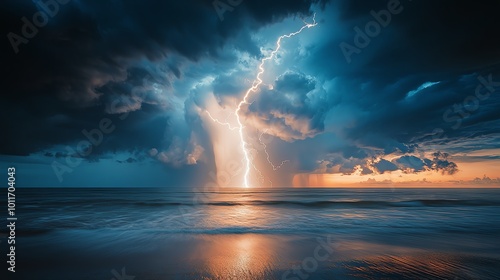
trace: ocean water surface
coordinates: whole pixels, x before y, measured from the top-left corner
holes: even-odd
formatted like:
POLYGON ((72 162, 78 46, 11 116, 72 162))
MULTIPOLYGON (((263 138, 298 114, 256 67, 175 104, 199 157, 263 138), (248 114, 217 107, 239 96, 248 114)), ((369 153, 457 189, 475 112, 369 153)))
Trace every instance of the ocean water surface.
MULTIPOLYGON (((195 192, 158 189, 20 189, 16 190, 17 206, 17 270, 16 279, 126 279, 125 275, 139 279, 500 279, 500 190, 491 189, 227 189, 214 192, 195 192)), ((6 242, 1 242, 2 249, 6 249, 6 242)))

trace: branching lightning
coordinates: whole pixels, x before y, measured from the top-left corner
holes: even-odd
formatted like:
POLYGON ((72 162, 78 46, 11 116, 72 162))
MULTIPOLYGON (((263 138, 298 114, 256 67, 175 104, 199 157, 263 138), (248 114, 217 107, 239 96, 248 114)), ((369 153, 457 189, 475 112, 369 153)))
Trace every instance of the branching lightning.
MULTIPOLYGON (((237 123, 236 127, 231 126, 228 122, 222 122, 213 117, 207 110, 206 112, 208 115, 214 122, 227 127, 231 130, 238 130, 241 146, 243 153, 244 171, 245 169, 243 186, 246 188, 250 187, 249 178, 251 166, 253 166, 263 181, 263 175, 256 167, 252 161, 250 154, 247 147, 248 146, 244 136, 244 126, 242 122, 240 114, 245 104, 249 105, 249 99, 252 94, 257 91, 259 87, 263 82, 261 78, 265 71, 264 65, 266 61, 273 59, 281 47, 281 41, 286 38, 290 38, 301 33, 303 30, 317 26, 314 13, 313 19, 313 23, 308 23, 304 21, 304 25, 299 30, 286 35, 282 35, 277 39, 275 48, 268 56, 263 58, 258 66, 259 70, 254 81, 253 81, 252 85, 245 93, 244 97, 239 103, 235 112, 237 123)), ((283 161, 280 165, 276 166, 270 161, 270 155, 265 148, 265 153, 266 153, 268 162, 272 165, 274 171, 278 169, 288 161, 283 161)), ((261 141, 262 133, 259 138, 261 141)), ((265 143, 264 146, 266 148, 265 143)))
POLYGON ((263 145, 264 151, 266 155, 266 158, 268 162, 272 167, 274 171, 275 171, 281 168, 285 163, 289 162, 289 160, 284 160, 278 165, 273 164, 273 163, 270 158, 270 155, 267 150, 267 146, 262 140, 262 136, 268 131, 266 130, 260 134, 259 138, 259 142, 263 145))
POLYGON ((259 71, 252 85, 252 87, 247 90, 242 100, 239 104, 235 112, 238 125, 239 125, 239 135, 241 143, 241 148, 243 152, 245 162, 246 163, 243 186, 248 189, 249 185, 249 177, 251 161, 249 155, 247 148, 247 144, 243 133, 244 127, 241 121, 240 113, 244 104, 248 104, 248 100, 252 92, 255 92, 262 83, 261 75, 265 72, 264 63, 274 57, 281 47, 281 40, 285 38, 289 38, 301 33, 304 29, 313 27, 317 25, 314 13, 313 19, 313 23, 306 23, 298 31, 291 33, 287 35, 283 35, 278 38, 276 42, 276 47, 270 54, 270 55, 262 59, 259 67, 259 71))
POLYGON ((230 130, 234 130, 239 129, 238 127, 234 127, 230 125, 226 120, 226 122, 222 122, 219 120, 215 118, 211 115, 209 111, 205 110, 207 111, 205 111, 211 120, 216 123, 223 126, 227 126, 229 129, 230 130))

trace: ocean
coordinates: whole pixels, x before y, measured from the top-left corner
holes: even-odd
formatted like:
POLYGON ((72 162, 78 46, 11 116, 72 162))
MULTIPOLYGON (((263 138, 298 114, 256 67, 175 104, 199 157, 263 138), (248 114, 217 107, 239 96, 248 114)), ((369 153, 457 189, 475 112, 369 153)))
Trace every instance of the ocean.
MULTIPOLYGON (((500 189, 299 189, 227 189, 211 192, 196 192, 162 189, 72 188, 18 189, 16 191, 16 273, 7 274, 8 279, 137 279, 424 279, 500 279, 500 189)), ((8 252, 5 229, 0 246, 3 252, 8 252)))

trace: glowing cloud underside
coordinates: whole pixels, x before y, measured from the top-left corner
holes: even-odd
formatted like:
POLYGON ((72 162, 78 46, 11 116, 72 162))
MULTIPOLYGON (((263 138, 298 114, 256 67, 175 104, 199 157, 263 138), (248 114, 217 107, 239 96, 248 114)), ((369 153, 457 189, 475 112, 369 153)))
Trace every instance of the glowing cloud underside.
MULTIPOLYGON (((259 87, 263 82, 261 78, 265 71, 264 65, 266 61, 273 59, 281 47, 281 41, 285 38, 290 38, 301 33, 305 29, 311 28, 317 25, 314 13, 313 19, 313 23, 305 23, 299 30, 286 35, 280 36, 277 40, 275 49, 266 57, 262 59, 259 65, 259 71, 256 76, 256 78, 253 82, 251 87, 247 90, 243 98, 238 105, 235 111, 237 126, 233 127, 227 123, 221 122, 213 117, 208 111, 206 111, 210 118, 215 122, 221 125, 226 126, 231 130, 238 130, 239 134, 241 150, 243 151, 244 171, 245 169, 243 185, 246 188, 250 187, 249 181, 250 169, 251 165, 255 167, 253 163, 248 150, 244 135, 244 126, 241 120, 240 114, 244 104, 249 104, 248 100, 252 94, 257 91, 259 87)), ((273 165, 273 169, 275 170, 282 166, 277 167, 273 165)), ((269 162, 269 154, 267 158, 269 162)))

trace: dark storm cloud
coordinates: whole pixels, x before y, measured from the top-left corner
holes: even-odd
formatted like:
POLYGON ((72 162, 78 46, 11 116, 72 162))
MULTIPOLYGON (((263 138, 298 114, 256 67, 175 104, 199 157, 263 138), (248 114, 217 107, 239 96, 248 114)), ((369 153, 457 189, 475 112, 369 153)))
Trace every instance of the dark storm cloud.
MULTIPOLYGON (((296 170, 307 172, 323 168, 328 172, 370 174, 400 170, 407 173, 430 171, 453 174, 458 171, 455 154, 490 148, 499 148, 500 118, 500 38, 498 34, 500 2, 496 1, 400 1, 403 11, 391 17, 390 23, 348 62, 338 45, 344 42, 355 45, 356 25, 362 29, 374 19, 370 12, 386 9, 388 1, 343 1, 330 1, 317 16, 319 26, 301 35, 300 40, 289 40, 276 66, 274 88, 263 87, 250 107, 247 116, 248 125, 285 140, 274 148, 280 158, 290 159, 296 170)), ((196 108, 201 108, 206 94, 212 90, 221 99, 243 92, 249 79, 255 77, 251 64, 262 56, 254 35, 260 28, 298 13, 309 13, 312 1, 245 1, 220 20, 210 1, 74 1, 60 7, 60 11, 28 43, 19 45, 19 53, 15 56, 7 37, 2 42, 2 100, 0 106, 3 116, 0 154, 25 155, 39 151, 53 158, 62 158, 71 153, 51 149, 84 140, 83 129, 92 130, 104 118, 110 118, 116 126, 115 132, 107 136, 89 157, 89 161, 124 151, 157 151, 156 158, 172 165, 191 164, 201 158, 202 144, 208 142, 196 108), (208 76, 214 79, 210 85, 181 84, 186 80, 202 80, 208 76), (130 113, 126 119, 120 119, 121 113, 130 113)), ((3 5, 0 16, 2 34, 21 33, 23 15, 29 18, 37 11, 33 2, 8 0, 3 5)), ((126 165, 127 157, 118 159, 126 165)))
POLYGON ((449 154, 441 152, 436 152, 432 154, 433 158, 431 159, 424 158, 422 159, 415 156, 403 156, 392 161, 397 165, 398 168, 402 170, 406 173, 416 173, 428 170, 433 171, 441 172, 443 174, 452 175, 458 172, 458 166, 453 162, 449 161, 449 154))
POLYGON ((398 165, 402 170, 409 171, 419 172, 425 170, 425 166, 426 166, 425 162, 419 158, 415 156, 412 156, 406 155, 394 160, 394 163, 398 165))
MULTIPOLYGON (((225 21, 220 21, 211 1, 198 0, 186 1, 70 1, 66 4, 59 4, 58 11, 26 44, 19 44, 17 55, 6 36, 10 31, 22 37, 23 16, 31 21, 38 8, 33 2, 8 0, 4 2, 0 13, 1 29, 4 39, 1 43, 3 100, 0 106, 2 113, 11 121, 3 123, 2 130, 9 139, 2 139, 0 153, 24 155, 47 148, 52 145, 69 143, 80 139, 82 129, 94 126, 108 113, 118 113, 140 109, 146 111, 123 122, 134 136, 122 138, 109 147, 121 148, 120 141, 125 145, 151 146, 146 137, 138 138, 139 133, 153 133, 143 131, 151 125, 143 123, 144 119, 156 119, 155 110, 168 109, 169 105, 149 91, 148 95, 137 97, 130 91, 135 87, 152 87, 156 82, 167 88, 176 80, 182 78, 182 62, 176 61, 175 57, 182 57, 184 61, 196 62, 204 58, 223 58, 221 51, 225 44, 231 41, 236 48, 256 55, 258 50, 248 35, 250 31, 295 13, 308 13, 312 1, 250 1, 239 6, 235 11, 225 13, 225 21), (116 99, 121 99, 121 106, 110 111, 109 105, 116 99), (161 67, 152 69, 146 65, 165 61, 161 67), (150 77, 149 84, 142 84, 146 76, 150 77)), ((164 125, 152 129, 163 133, 164 125)), ((127 135, 113 135, 117 138, 127 135)))
MULTIPOLYGON (((498 24, 498 19, 495 15, 500 7, 500 3, 496 1, 483 1, 479 3, 464 1, 410 1, 400 0, 400 5, 404 8, 399 14, 393 15, 387 26, 381 30, 378 36, 372 38, 368 46, 358 55, 352 56, 353 64, 344 63, 337 71, 328 74, 337 74, 341 69, 343 73, 378 74, 380 82, 396 81, 403 77, 418 74, 423 74, 436 80, 444 80, 439 77, 459 75, 463 73, 470 73, 493 66, 499 62, 499 39, 495 35, 498 24)), ((353 45, 355 32, 353 28, 357 26, 364 30, 367 23, 374 20, 371 11, 387 10, 387 4, 391 1, 367 1, 340 1, 339 7, 340 19, 340 33, 333 39, 337 42, 335 52, 339 51, 338 55, 342 53, 338 45, 342 40, 353 45)))
POLYGON ((328 155, 326 159, 320 161, 320 165, 324 165, 326 173, 341 173, 347 175, 352 174, 358 171, 363 175, 374 174, 382 174, 399 170, 407 174, 414 174, 427 171, 431 171, 438 172, 444 175, 453 175, 459 171, 458 166, 454 162, 450 161, 450 155, 442 152, 434 152, 431 159, 424 157, 419 157, 411 155, 405 155, 389 160, 382 158, 370 157, 372 158, 362 158, 346 157, 343 155, 337 153, 328 155))
POLYGON ((393 171, 398 170, 398 167, 393 163, 384 159, 381 159, 380 161, 374 164, 373 165, 380 174, 382 174, 388 171, 393 171))
POLYGON ((324 130, 324 121, 326 113, 333 102, 325 92, 323 88, 317 84, 313 77, 309 77, 302 73, 288 71, 275 80, 273 89, 263 89, 261 93, 248 109, 255 120, 262 129, 266 129, 269 134, 277 136, 285 140, 289 140, 304 139, 308 137, 313 137, 324 130))
MULTIPOLYGON (((381 172, 397 168, 414 172, 425 170, 435 170, 449 175, 457 172, 456 164, 447 159, 440 157, 410 161, 412 154, 421 151, 435 152, 444 149, 451 149, 455 152, 465 152, 479 149, 477 142, 484 143, 484 148, 499 148, 498 140, 500 112, 497 108, 500 104, 500 39, 495 34, 500 23, 495 14, 500 8, 498 1, 489 1, 478 3, 463 1, 401 1, 402 12, 392 17, 388 25, 379 32, 359 54, 353 54, 351 64, 346 60, 339 45, 343 42, 353 45, 356 34, 354 27, 364 29, 367 23, 375 20, 370 12, 386 9, 388 1, 337 1, 322 19, 322 27, 334 30, 331 35, 319 39, 308 60, 306 73, 313 75, 319 80, 334 81, 334 86, 327 89, 326 95, 339 97, 340 102, 330 109, 329 129, 337 132, 363 152, 354 154, 366 158, 391 154, 408 155, 393 163, 379 162, 381 172), (335 121, 339 118, 351 120, 347 122, 335 121)), ((341 147, 333 152, 346 153, 345 147, 341 147)), ((344 155, 346 161, 352 156, 352 152, 344 155)))
POLYGON ((449 155, 449 154, 441 152, 437 152, 432 155, 435 157, 431 160, 425 160, 429 169, 439 171, 444 174, 452 175, 458 172, 458 168, 456 164, 452 162, 448 161, 449 155))

